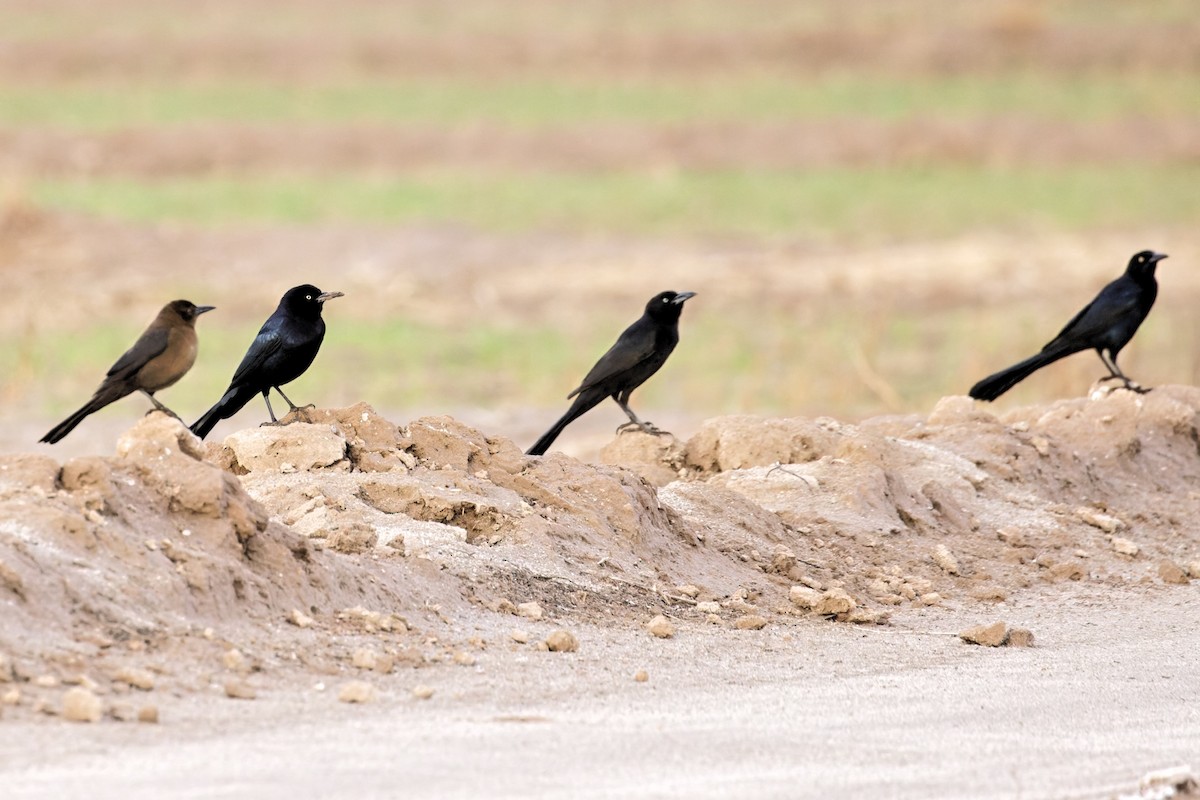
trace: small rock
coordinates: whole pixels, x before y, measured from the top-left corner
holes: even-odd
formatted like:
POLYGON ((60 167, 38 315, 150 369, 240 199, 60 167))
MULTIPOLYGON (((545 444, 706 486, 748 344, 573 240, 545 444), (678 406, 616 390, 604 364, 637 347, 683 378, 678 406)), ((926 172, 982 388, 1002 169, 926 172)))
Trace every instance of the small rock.
POLYGON ((235 679, 231 679, 226 681, 223 688, 226 696, 233 699, 240 699, 251 700, 256 699, 257 695, 256 690, 251 686, 243 681, 235 679))
POLYGON ((695 608, 697 612, 708 614, 715 614, 720 612, 720 606, 718 602, 714 601, 701 601, 696 604, 695 608))
POLYGON ((376 668, 377 662, 377 654, 373 649, 367 648, 360 648, 355 650, 352 656, 352 665, 357 668, 361 669, 372 670, 376 668))
POLYGON ((968 643, 992 647, 997 647, 1004 644, 1008 634, 1008 626, 1002 621, 987 625, 974 626, 959 633, 959 638, 968 643))
POLYGON ((577 652, 579 643, 576 637, 568 631, 564 630, 556 630, 549 635, 545 641, 547 648, 552 652, 577 652))
POLYGON ((1085 573, 1081 565, 1075 562, 1062 562, 1052 566, 1049 570, 1050 575, 1057 579, 1067 579, 1075 581, 1079 581, 1084 577, 1085 573))
POLYGON ((935 548, 931 555, 933 561, 946 573, 952 575, 956 575, 960 572, 958 561, 945 544, 939 544, 935 548))
POLYGON ((541 620, 544 615, 543 610, 539 603, 532 601, 531 602, 521 603, 516 607, 518 615, 535 621, 541 620))
POLYGON ((658 638, 669 638, 673 637, 675 632, 674 627, 670 621, 663 615, 657 615, 648 622, 645 627, 652 635, 658 638))
POLYGON ((694 585, 690 584, 687 584, 676 587, 675 591, 679 594, 686 597, 694 599, 699 595, 700 589, 694 585))
POLYGON ((869 624, 882 625, 887 623, 890 617, 889 612, 876 611, 862 607, 858 607, 845 614, 845 621, 854 624, 869 624))
POLYGON ((767 625, 767 621, 764 617, 757 615, 746 615, 738 618, 734 621, 734 628, 741 630, 759 630, 767 625))
POLYGON ((635 682, 644 683, 648 681, 648 674, 646 670, 639 670, 634 674, 633 678, 635 682))
POLYGON ((531 637, 527 631, 521 630, 513 630, 509 632, 509 638, 514 642, 520 644, 524 644, 528 643, 531 637))
POLYGON ((1034 635, 1029 629, 1017 627, 1009 628, 1007 639, 1005 645, 1012 647, 1033 647, 1034 635))
POLYGON ((1188 575, 1192 578, 1200 578, 1200 560, 1196 560, 1188 563, 1186 568, 1188 575))
POLYGON ((496 613, 517 614, 517 606, 510 600, 506 598, 498 598, 496 599, 484 602, 485 607, 496 613))
POLYGON ((974 599, 987 602, 1002 602, 1007 600, 1007 593, 998 587, 992 586, 980 587, 972 591, 970 595, 974 599))
POLYGON ((471 654, 464 651, 459 651, 454 653, 453 658, 453 662, 461 666, 472 666, 476 664, 476 658, 471 654))
POLYGON ((58 677, 50 674, 44 674, 36 677, 33 682, 35 686, 42 688, 54 688, 59 686, 61 682, 58 677))
POLYGON ((14 679, 14 673, 12 664, 6 655, 0 652, 0 683, 11 683, 14 679))
POLYGON ((364 681, 350 681, 342 686, 339 690, 338 695, 338 701, 346 703, 366 703, 371 701, 374 696, 374 687, 370 684, 364 681))
POLYGON ((719 615, 710 613, 706 617, 706 622, 710 624, 718 625, 722 624, 722 620, 719 615))
POLYGON ((243 671, 246 667, 246 659, 239 649, 233 648, 223 653, 222 658, 223 664, 227 670, 234 671, 243 671))
POLYGON ((94 692, 99 692, 99 684, 87 675, 82 673, 76 675, 68 676, 63 679, 64 684, 81 686, 94 692))
POLYGON ((153 674, 148 670, 130 667, 124 667, 117 671, 113 679, 117 682, 124 683, 132 687, 145 691, 149 691, 153 689, 155 684, 155 679, 153 674))
POLYGON ((436 691, 431 687, 424 685, 416 685, 411 691, 412 696, 416 699, 423 700, 427 700, 433 697, 436 691))
POLYGON ((848 613, 858 606, 856 602, 843 588, 832 588, 823 593, 818 600, 811 608, 814 613, 825 616, 848 613))
POLYGON ((1159 563, 1157 569, 1158 575, 1165 583, 1176 584, 1186 584, 1190 581, 1187 574, 1181 567, 1169 560, 1164 560, 1159 563))
POLYGON ((75 687, 64 693, 62 715, 68 720, 80 722, 95 722, 101 719, 103 706, 99 697, 91 691, 81 687, 75 687))
POLYGON ((791 603, 799 608, 807 610, 812 608, 819 602, 821 595, 819 591, 804 585, 795 585, 790 588, 789 595, 789 599, 791 603))
POLYGON ((395 658, 389 654, 381 654, 376 659, 374 669, 377 673, 386 675, 391 673, 395 666, 395 658))
POLYGON ((17 688, 9 688, 0 698, 0 702, 4 705, 14 706, 19 704, 21 700, 21 691, 17 688))
POLYGON ((1112 549, 1119 554, 1136 557, 1140 551, 1140 547, 1135 543, 1127 538, 1114 536, 1111 540, 1112 549))
POLYGON ((1102 530, 1106 533, 1112 533, 1124 526, 1119 519, 1086 507, 1081 507, 1076 509, 1077 516, 1084 522, 1102 530))
POLYGON ((137 711, 131 703, 121 702, 113 704, 108 711, 109 716, 118 721, 125 722, 130 722, 135 720, 137 716, 137 711))
POLYGON ((147 705, 140 708, 137 715, 137 719, 139 723, 156 724, 159 722, 159 712, 157 706, 153 705, 147 705))
POLYGON ((925 594, 920 595, 919 599, 921 603, 927 606, 933 606, 938 605, 942 602, 942 598, 940 594, 936 592, 930 592, 925 594))
POLYGON ((287 621, 296 626, 302 628, 306 628, 311 627, 314 623, 313 619, 299 609, 293 608, 287 617, 287 621))

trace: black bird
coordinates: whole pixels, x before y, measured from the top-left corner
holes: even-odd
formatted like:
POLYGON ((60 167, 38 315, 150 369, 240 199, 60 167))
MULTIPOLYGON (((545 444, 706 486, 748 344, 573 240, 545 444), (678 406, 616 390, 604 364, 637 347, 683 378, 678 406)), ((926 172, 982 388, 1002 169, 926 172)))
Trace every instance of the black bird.
POLYGON ((1036 355, 979 381, 969 392, 971 398, 992 401, 1037 370, 1066 356, 1094 348, 1111 374, 1105 379, 1120 379, 1128 389, 1137 387, 1117 366, 1117 355, 1131 339, 1152 308, 1157 295, 1156 264, 1168 255, 1147 250, 1132 255, 1124 274, 1104 287, 1094 300, 1085 307, 1036 355))
POLYGON ((649 423, 639 420, 628 404, 631 393, 657 371, 665 362, 679 341, 678 324, 684 302, 696 293, 665 291, 650 299, 642 316, 622 333, 616 342, 600 359, 583 380, 580 386, 567 396, 577 398, 566 413, 527 451, 527 455, 542 455, 569 423, 611 396, 631 420, 620 428, 633 425, 649 432, 659 432, 649 423))
POLYGON ((316 357, 325 333, 325 324, 321 315, 323 304, 330 299, 343 296, 341 292, 324 292, 311 285, 301 285, 287 291, 274 312, 262 326, 239 366, 222 398, 190 427, 192 431, 203 440, 220 420, 229 418, 241 409, 258 393, 264 397, 272 423, 277 422, 268 395, 271 388, 275 389, 289 405, 291 412, 299 409, 279 388, 294 380, 304 373, 316 357))
POLYGON ((214 310, 214 306, 197 306, 186 300, 176 300, 164 306, 134 344, 110 367, 105 378, 89 402, 47 433, 40 441, 53 444, 65 437, 86 417, 134 391, 140 391, 148 397, 157 409, 173 416, 177 416, 154 397, 156 391, 172 386, 193 366, 199 349, 194 322, 199 315, 214 310))

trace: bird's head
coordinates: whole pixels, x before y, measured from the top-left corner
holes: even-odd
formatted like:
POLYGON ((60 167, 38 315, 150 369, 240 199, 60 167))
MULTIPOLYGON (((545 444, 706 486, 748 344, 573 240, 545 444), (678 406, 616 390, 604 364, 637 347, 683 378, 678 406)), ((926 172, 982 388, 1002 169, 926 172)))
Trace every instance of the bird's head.
POLYGON ((187 300, 174 300, 166 306, 163 311, 175 314, 184 322, 188 324, 193 324, 198 316, 202 314, 215 309, 215 306, 198 306, 187 300))
POLYGON ((695 292, 683 292, 665 291, 656 295, 648 301, 645 310, 646 315, 655 321, 664 322, 673 322, 678 320, 681 314, 684 302, 695 295, 695 292))
POLYGON ((323 292, 313 285, 305 284, 293 288, 287 291, 281 301, 281 306, 285 307, 294 314, 303 318, 311 318, 320 317, 323 303, 334 298, 343 296, 342 292, 323 292))
POLYGON ((1157 252, 1149 250, 1145 250, 1132 255, 1127 268, 1127 273, 1136 278, 1144 278, 1153 277, 1157 263, 1163 259, 1168 258, 1167 254, 1157 252))

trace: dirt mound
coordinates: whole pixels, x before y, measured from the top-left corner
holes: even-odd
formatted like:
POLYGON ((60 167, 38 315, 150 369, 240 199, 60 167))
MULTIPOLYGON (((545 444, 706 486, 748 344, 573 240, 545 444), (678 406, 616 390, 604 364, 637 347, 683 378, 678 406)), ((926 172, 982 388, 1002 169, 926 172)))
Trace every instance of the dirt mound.
POLYGON ((928 417, 881 418, 854 426, 829 419, 711 419, 688 442, 630 432, 604 450, 609 464, 591 465, 557 454, 528 459, 513 443, 439 416, 396 426, 367 406, 295 412, 284 425, 241 431, 206 449, 175 420, 152 413, 120 439, 115 457, 78 458, 61 465, 49 457, 13 456, 0 461, 0 659, 7 678, 25 682, 30 708, 62 680, 118 685, 121 670, 151 668, 179 689, 206 685, 248 652, 254 668, 284 675, 332 674, 365 662, 364 642, 388 665, 461 657, 463 622, 496 614, 626 624, 634 631, 654 615, 752 629, 813 613, 853 622, 880 622, 911 607, 1002 603, 1069 579, 1109 587, 1186 581, 1200 572, 1200 545, 1180 532, 1196 522, 1195 486, 1200 478, 1199 389, 1167 386, 1146 394, 1097 388, 1091 396, 996 416, 964 397, 945 398, 928 417))

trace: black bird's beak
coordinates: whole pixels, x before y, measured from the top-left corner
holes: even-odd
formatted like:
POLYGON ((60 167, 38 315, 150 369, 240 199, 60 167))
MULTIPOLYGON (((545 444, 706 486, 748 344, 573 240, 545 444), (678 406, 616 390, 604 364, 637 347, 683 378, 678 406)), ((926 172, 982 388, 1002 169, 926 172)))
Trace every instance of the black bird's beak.
POLYGON ((688 291, 689 292, 684 292, 678 293, 672 302, 675 304, 681 305, 690 298, 695 296, 697 293, 688 291))
POLYGON ((324 292, 317 296, 317 302, 322 304, 332 299, 344 296, 343 292, 333 291, 331 292, 324 292))
POLYGON ((195 315, 198 316, 202 314, 210 311, 215 310, 216 306, 195 306, 195 315))

